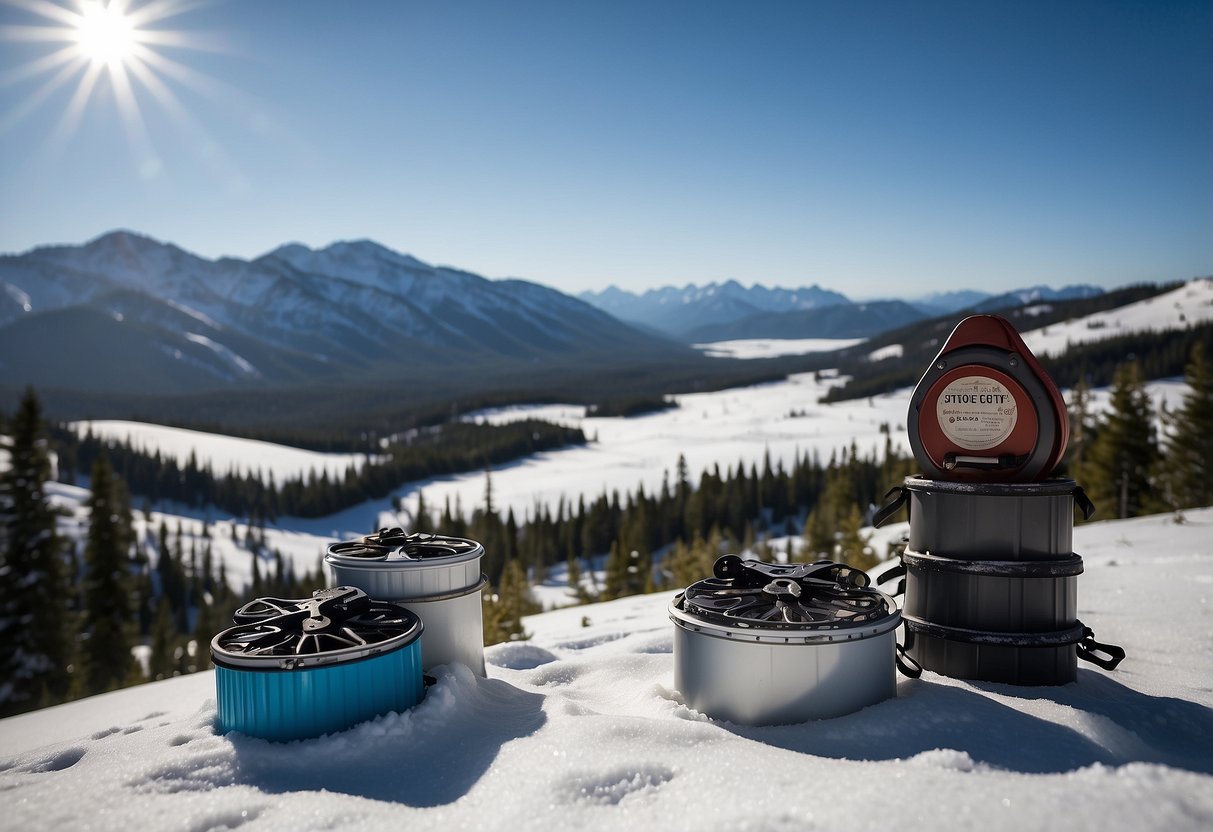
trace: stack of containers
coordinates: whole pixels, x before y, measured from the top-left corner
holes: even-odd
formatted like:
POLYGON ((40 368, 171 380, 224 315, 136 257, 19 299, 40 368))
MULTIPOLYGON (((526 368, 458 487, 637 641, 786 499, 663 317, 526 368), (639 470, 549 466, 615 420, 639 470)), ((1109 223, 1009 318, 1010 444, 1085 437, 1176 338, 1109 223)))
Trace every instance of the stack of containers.
POLYGON ((1030 685, 1055 685, 1075 681, 1078 657, 1113 669, 1125 655, 1120 648, 1099 644, 1077 617, 1077 580, 1084 566, 1072 546, 1073 515, 1076 504, 1088 519, 1095 509, 1073 479, 1047 478, 1063 456, 1069 428, 1061 395, 1009 323, 996 316, 974 316, 959 324, 912 394, 909 421, 911 447, 927 476, 909 476, 875 518, 878 526, 908 503, 911 529, 899 572, 905 576, 903 611, 907 653, 923 667, 952 677, 1030 685))

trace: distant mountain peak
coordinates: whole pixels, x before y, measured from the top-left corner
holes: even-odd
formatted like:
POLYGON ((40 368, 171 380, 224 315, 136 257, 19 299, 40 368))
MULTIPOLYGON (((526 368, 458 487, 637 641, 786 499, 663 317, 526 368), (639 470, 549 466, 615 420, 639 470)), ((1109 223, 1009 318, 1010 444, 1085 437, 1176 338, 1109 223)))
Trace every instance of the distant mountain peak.
POLYGON ((280 246, 257 260, 278 259, 301 271, 330 276, 340 276, 370 285, 399 284, 401 271, 415 275, 434 273, 434 267, 409 255, 400 253, 368 238, 348 241, 336 241, 318 250, 297 242, 280 246))
POLYGON ((721 282, 713 281, 703 285, 689 283, 681 287, 670 285, 647 290, 640 294, 612 286, 601 292, 582 292, 580 298, 621 319, 679 335, 714 325, 725 325, 759 314, 812 309, 851 302, 844 295, 823 288, 816 284, 798 289, 765 286, 757 283, 747 288, 734 277, 721 282))

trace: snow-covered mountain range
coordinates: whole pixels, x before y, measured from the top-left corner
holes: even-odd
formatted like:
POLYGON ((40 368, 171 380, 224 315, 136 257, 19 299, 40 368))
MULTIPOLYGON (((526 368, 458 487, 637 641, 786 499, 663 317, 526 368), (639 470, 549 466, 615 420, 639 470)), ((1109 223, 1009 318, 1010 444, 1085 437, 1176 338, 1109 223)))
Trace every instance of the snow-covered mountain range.
POLYGON ((757 284, 747 289, 734 279, 721 283, 713 282, 703 286, 689 284, 683 287, 667 286, 637 294, 611 286, 600 292, 582 292, 578 297, 623 320, 644 325, 663 332, 682 335, 700 327, 731 323, 753 315, 811 309, 850 303, 846 296, 816 285, 799 289, 771 288, 757 284))
POLYGON ((1071 284, 1056 289, 1045 285, 1035 285, 997 294, 983 291, 967 290, 933 293, 909 300, 915 306, 932 315, 940 315, 960 310, 971 310, 979 312, 990 312, 1033 303, 1081 299, 1095 297, 1104 293, 1103 289, 1087 284, 1071 284))
POLYGON ((0 383, 53 385, 88 390, 172 392, 254 384, 303 382, 321 378, 389 378, 417 364, 444 365, 482 361, 541 361, 544 357, 678 349, 626 325, 590 305, 549 288, 520 280, 490 280, 461 270, 432 266, 369 241, 341 242, 318 251, 293 243, 250 261, 231 258, 209 260, 131 232, 117 230, 81 246, 51 246, 0 258, 0 383))
POLYGON ((734 279, 723 283, 689 284, 682 287, 668 286, 637 293, 611 286, 599 292, 582 292, 578 297, 621 319, 693 341, 769 337, 805 338, 810 337, 866 337, 919 320, 960 310, 991 311, 1029 303, 1086 298, 1102 294, 1103 290, 1089 285, 1070 285, 1059 289, 1038 285, 996 294, 975 289, 936 293, 906 300, 872 300, 856 303, 843 294, 814 285, 800 289, 772 288, 757 283, 747 289, 734 279))

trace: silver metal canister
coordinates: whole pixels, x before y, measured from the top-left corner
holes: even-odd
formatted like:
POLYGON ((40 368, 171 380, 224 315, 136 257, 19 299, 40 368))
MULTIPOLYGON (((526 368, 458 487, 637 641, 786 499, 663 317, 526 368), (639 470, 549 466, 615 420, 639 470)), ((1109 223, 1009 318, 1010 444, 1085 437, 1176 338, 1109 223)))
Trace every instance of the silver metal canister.
POLYGON ((868 576, 847 566, 826 561, 813 564, 768 564, 731 555, 717 560, 714 578, 699 581, 675 597, 668 610, 674 625, 675 686, 690 707, 710 716, 746 725, 785 724, 845 715, 896 695, 895 631, 902 619, 892 597, 866 586, 868 576))
POLYGON ((332 584, 356 586, 372 597, 390 600, 416 613, 425 623, 423 657, 427 668, 452 662, 462 663, 481 676, 485 675, 481 592, 487 581, 479 568, 484 549, 478 542, 467 539, 420 533, 407 535, 400 529, 384 529, 377 533, 351 541, 330 545, 325 558, 332 584))

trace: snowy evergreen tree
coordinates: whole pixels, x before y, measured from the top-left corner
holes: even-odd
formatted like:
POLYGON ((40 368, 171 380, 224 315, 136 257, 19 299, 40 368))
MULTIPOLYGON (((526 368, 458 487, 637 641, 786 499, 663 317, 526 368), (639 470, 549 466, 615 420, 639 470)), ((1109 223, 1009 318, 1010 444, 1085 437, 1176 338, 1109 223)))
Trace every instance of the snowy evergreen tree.
POLYGON ((870 546, 871 535, 862 535, 862 518, 856 503, 851 505, 840 525, 832 560, 865 570, 875 566, 881 559, 870 546))
POLYGON ((1171 498, 1177 508, 1186 508, 1213 505, 1213 367, 1202 343, 1197 343, 1185 372, 1185 379, 1189 387, 1181 408, 1174 414, 1172 431, 1167 442, 1167 468, 1171 498))
POLYGON ((169 603, 162 595, 157 603, 156 614, 152 628, 149 665, 149 676, 151 680, 169 678, 173 675, 174 661, 174 652, 177 640, 169 603))
POLYGON ((628 594, 628 569, 631 561, 630 554, 621 544, 619 540, 615 540, 611 544, 605 566, 604 586, 601 597, 603 601, 621 597, 628 594))
POLYGON ((1098 434, 1084 463, 1085 489, 1100 511, 1102 517, 1126 518, 1139 515, 1159 506, 1151 491, 1150 473, 1159 455, 1150 400, 1145 390, 1138 363, 1121 364, 1115 374, 1111 400, 1111 408, 1099 425, 1098 434))
POLYGON ((541 611, 541 607, 533 600, 525 571, 518 560, 509 560, 503 570, 499 589, 495 592, 489 587, 484 599, 484 641, 485 645, 514 640, 523 640, 530 637, 523 629, 521 617, 541 611))
POLYGON ((808 514, 803 533, 805 544, 804 557, 809 560, 833 557, 834 539, 834 531, 829 519, 826 514, 825 506, 820 503, 808 514))
POLYGON ((39 403, 32 390, 27 390, 11 423, 10 465, 0 476, 0 717, 62 701, 69 689, 70 627, 62 542, 56 532, 55 516, 42 487, 51 474, 39 403))
POLYGON ((1097 428, 1090 406, 1090 389, 1085 381, 1079 381, 1072 390, 1068 410, 1068 418, 1070 430, 1065 458, 1067 474, 1081 485, 1087 480, 1087 461, 1097 428))
POLYGON ((429 511, 425 503, 423 491, 418 490, 418 502, 412 532, 417 533, 432 533, 434 530, 432 521, 429 515, 429 511))
POLYGON ((87 503, 90 513, 89 531, 85 548, 85 566, 81 655, 82 691, 87 695, 113 690, 126 684, 132 677, 131 635, 132 605, 129 583, 131 532, 129 508, 122 503, 120 486, 115 480, 107 456, 102 453, 92 466, 91 493, 87 503))

